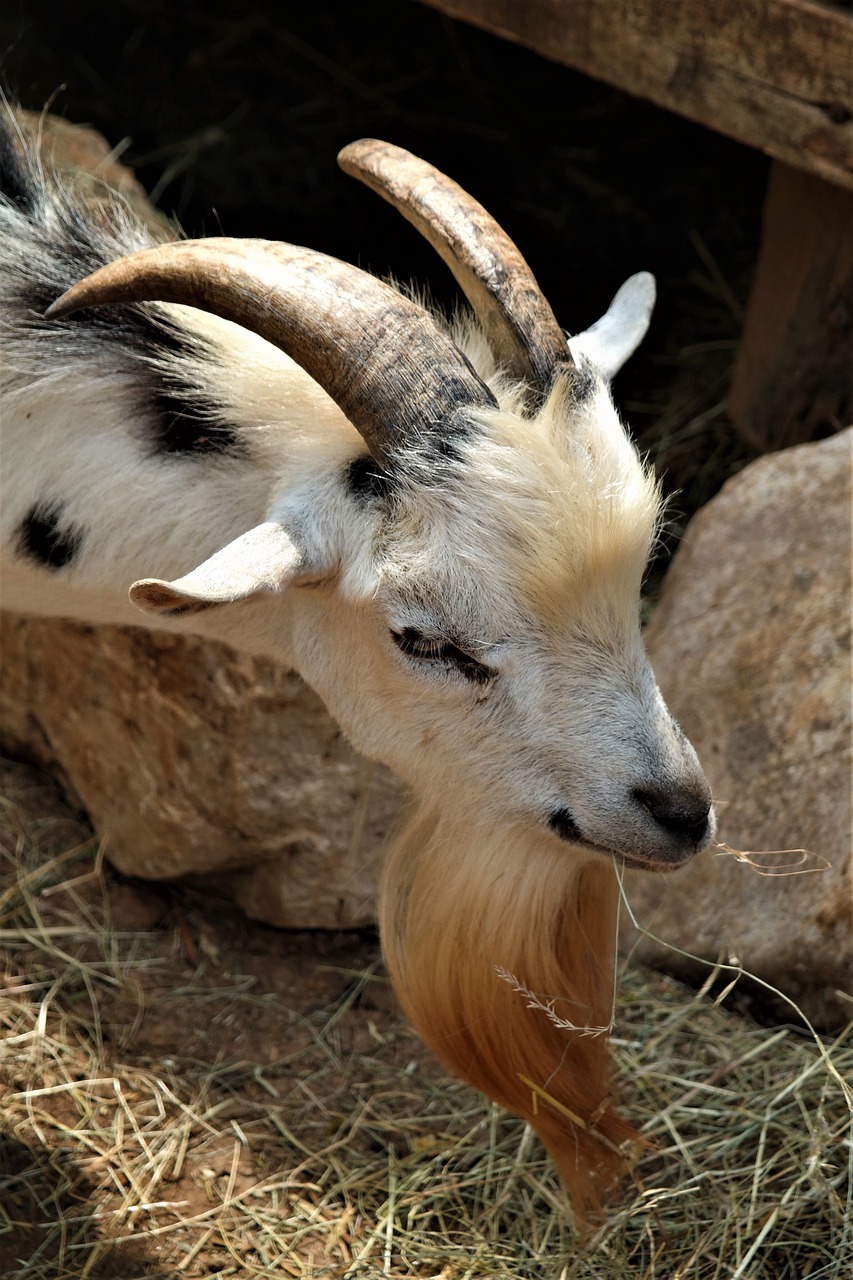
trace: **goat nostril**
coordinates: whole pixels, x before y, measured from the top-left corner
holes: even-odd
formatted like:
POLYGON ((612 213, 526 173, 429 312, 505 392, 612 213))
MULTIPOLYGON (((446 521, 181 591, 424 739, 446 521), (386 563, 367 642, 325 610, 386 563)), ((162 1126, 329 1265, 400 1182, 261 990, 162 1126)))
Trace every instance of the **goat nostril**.
POLYGON ((710 801, 706 798, 672 797, 660 792, 637 788, 632 793, 633 799, 662 827, 672 835, 697 842, 705 836, 711 807, 710 801))

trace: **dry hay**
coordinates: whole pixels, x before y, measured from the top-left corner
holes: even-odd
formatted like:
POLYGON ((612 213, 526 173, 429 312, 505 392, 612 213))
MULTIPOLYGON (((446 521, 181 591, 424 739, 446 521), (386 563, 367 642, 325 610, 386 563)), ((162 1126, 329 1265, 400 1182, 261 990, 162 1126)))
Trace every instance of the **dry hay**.
POLYGON ((841 1278, 853 1264, 851 1106, 842 1081, 853 1077, 853 1047, 847 1037, 823 1045, 793 1026, 765 1029, 708 997, 658 975, 630 971, 622 978, 615 1052, 628 1108, 650 1144, 612 1204, 612 1217, 583 1244, 574 1239, 555 1178, 530 1132, 466 1087, 444 1079, 392 1007, 372 939, 281 934, 191 894, 130 885, 106 868, 92 838, 27 769, 13 764, 5 768, 0 915, 2 959, 0 1273, 8 1280, 204 1277, 550 1277, 841 1278))

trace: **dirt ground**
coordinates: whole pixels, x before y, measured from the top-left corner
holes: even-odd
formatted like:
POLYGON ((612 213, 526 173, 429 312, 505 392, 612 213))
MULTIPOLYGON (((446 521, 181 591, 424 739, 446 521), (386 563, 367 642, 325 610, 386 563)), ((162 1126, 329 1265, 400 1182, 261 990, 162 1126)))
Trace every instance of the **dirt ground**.
MULTIPOLYGON (((0 1055, 0 1098, 39 1086, 30 1061, 17 1062, 10 999, 19 988, 40 990, 63 1010, 81 1008, 77 1033, 91 1038, 100 1076, 130 1081, 130 1103, 139 1126, 147 1125, 145 1093, 158 1078, 177 1103, 176 1128, 184 1111, 191 1125, 179 1164, 174 1159, 157 1198, 178 1205, 185 1220, 209 1211, 217 1182, 232 1199, 282 1164, 282 1145, 307 1153, 305 1183, 322 1167, 323 1153, 345 1130, 347 1144, 363 1145, 365 1158, 386 1150, 389 1132, 374 1135, 369 1118, 377 1076, 371 1064, 380 1055, 383 1080, 397 1079, 429 1131, 429 1103, 416 1078, 442 1075, 397 1013, 389 984, 382 973, 377 938, 369 933, 284 932, 248 921, 235 907, 178 887, 127 880, 101 861, 90 828, 67 805, 51 781, 26 765, 0 761, 0 867, 4 994, 0 1019, 6 1043, 0 1055), (8 889, 23 851, 35 852, 37 925, 32 947, 8 926, 22 905, 8 889), (284 1135, 267 1124, 272 1105, 280 1116, 284 1135), (59 935, 58 952, 45 952, 44 941, 59 935), (103 968, 109 950, 115 963, 103 968)), ((79 1158, 80 1147, 61 1138, 81 1132, 81 1102, 48 1067, 38 1124, 48 1135, 44 1145, 18 1139, 25 1126, 5 1123, 0 1138, 0 1193, 6 1230, 0 1220, 0 1276, 66 1275, 50 1268, 66 1255, 52 1228, 68 1219, 86 1243, 88 1216, 111 1193, 118 1206, 136 1189, 131 1184, 106 1189, 79 1158), (39 1268, 25 1264, 39 1252, 39 1268)), ((168 1259, 187 1255, 185 1243, 173 1251, 168 1242, 110 1248, 108 1259, 85 1272, 93 1278, 174 1275, 168 1259)), ((94 1122, 90 1144, 110 1128, 115 1099, 95 1091, 82 1112, 101 1104, 103 1123, 94 1122)), ((219 1271, 222 1250, 213 1248, 196 1256, 199 1276, 219 1271)), ((50 1053, 69 1056, 74 1080, 75 1048, 61 1034, 50 1053)), ((304 1248, 305 1260, 329 1265, 315 1241, 304 1248)), ((288 1179, 299 1186, 299 1163, 288 1179)), ((95 1237, 103 1225, 90 1221, 95 1237)))

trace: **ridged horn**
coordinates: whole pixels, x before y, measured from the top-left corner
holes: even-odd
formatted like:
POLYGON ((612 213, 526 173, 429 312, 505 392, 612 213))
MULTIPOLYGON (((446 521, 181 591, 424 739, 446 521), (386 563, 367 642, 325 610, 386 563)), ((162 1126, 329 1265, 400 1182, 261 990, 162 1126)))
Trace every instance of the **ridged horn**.
POLYGON ((413 446, 438 442, 454 430, 454 421, 463 410, 495 406, 495 399, 459 350, 423 309, 384 283, 353 266, 304 248, 268 241, 214 238, 170 243, 133 253, 92 273, 61 296, 44 314, 53 320, 85 307, 145 301, 181 303, 209 311, 253 331, 283 350, 328 392, 363 438, 375 460, 386 468, 413 446))
POLYGON ((512 240, 484 208, 450 178, 402 148, 374 139, 363 139, 346 146, 337 157, 341 169, 360 180, 398 209, 429 241, 449 267, 483 327, 496 359, 514 376, 541 390, 547 389, 558 366, 574 365, 565 337, 530 268, 512 240))

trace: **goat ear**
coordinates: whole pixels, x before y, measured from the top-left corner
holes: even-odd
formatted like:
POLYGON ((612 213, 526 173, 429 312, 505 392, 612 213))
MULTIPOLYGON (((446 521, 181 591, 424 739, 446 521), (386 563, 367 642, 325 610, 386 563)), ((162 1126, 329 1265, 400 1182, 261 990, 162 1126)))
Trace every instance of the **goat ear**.
POLYGON ((606 313, 587 330, 570 339, 568 344, 572 355, 579 364, 584 356, 594 365, 606 380, 611 380, 637 348, 647 332, 656 296, 655 278, 649 272, 642 272, 634 275, 624 282, 614 297, 606 313))
POLYGON ((185 576, 171 582, 153 578, 137 581, 130 588, 130 599, 143 610, 163 616, 187 616, 214 607, 280 591, 307 571, 302 554, 284 527, 277 522, 260 524, 234 540, 185 576))

